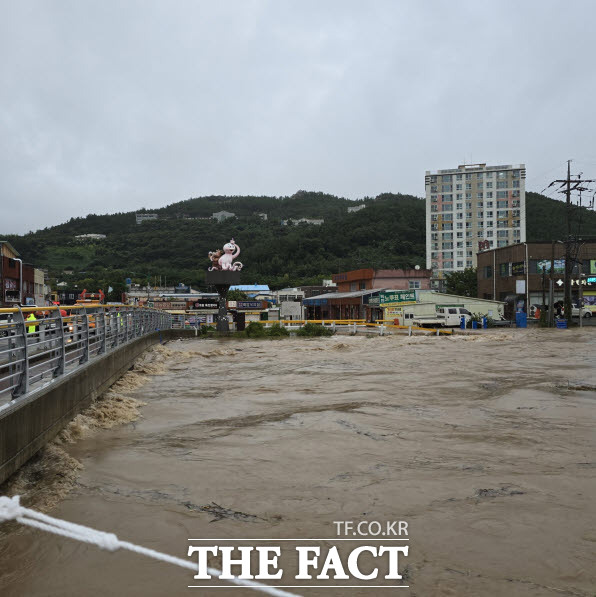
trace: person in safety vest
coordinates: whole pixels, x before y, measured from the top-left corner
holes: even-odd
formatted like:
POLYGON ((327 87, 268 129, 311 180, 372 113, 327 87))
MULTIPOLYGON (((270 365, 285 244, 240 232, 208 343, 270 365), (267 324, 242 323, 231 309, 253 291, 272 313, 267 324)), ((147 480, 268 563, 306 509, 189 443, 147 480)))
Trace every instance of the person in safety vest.
MULTIPOLYGON (((32 325, 29 325, 27 329, 29 334, 31 334, 35 333, 37 325, 39 325, 36 323, 32 325)), ((36 316, 33 312, 27 317, 27 321, 32 321, 36 322, 37 320, 36 316)))

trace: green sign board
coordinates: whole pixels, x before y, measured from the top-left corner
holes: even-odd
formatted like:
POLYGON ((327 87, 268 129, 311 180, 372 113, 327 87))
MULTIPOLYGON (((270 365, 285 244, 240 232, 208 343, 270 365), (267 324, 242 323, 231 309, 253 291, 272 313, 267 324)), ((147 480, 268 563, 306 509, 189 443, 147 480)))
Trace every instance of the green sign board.
POLYGON ((590 273, 592 274, 596 274, 596 260, 590 260, 590 273))
POLYGON ((396 290, 392 291, 380 292, 380 306, 386 306, 407 303, 416 303, 416 297, 415 290, 396 290))

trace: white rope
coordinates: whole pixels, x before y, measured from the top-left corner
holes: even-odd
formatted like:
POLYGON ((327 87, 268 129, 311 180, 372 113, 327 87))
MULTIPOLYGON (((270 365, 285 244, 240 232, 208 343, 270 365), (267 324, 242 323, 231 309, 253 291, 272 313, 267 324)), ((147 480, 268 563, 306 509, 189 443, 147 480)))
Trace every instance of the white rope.
MULTIPOLYGON (((119 540, 115 534, 103 532, 92 528, 51 517, 20 505, 20 496, 9 497, 0 495, 0 523, 7 521, 14 520, 22 524, 58 535, 95 545, 109 551, 124 549, 192 570, 196 570, 196 564, 186 560, 166 554, 128 542, 119 540)), ((254 581, 236 578, 229 581, 235 584, 240 585, 277 597, 292 597, 296 595, 254 581)), ((212 576, 217 577, 221 576, 221 571, 211 568, 207 568, 207 573, 212 576)))

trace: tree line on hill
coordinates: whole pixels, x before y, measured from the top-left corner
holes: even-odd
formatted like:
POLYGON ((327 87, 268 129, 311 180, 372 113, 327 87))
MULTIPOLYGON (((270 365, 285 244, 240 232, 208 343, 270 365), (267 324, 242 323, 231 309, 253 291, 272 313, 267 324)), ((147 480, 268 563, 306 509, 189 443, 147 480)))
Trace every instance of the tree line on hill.
MULTIPOLYGON (((243 283, 264 283, 276 288, 305 284, 318 284, 321 280, 341 271, 370 267, 380 269, 425 266, 425 200, 413 196, 387 193, 356 202, 322 193, 301 191, 290 197, 203 197, 185 200, 154 211, 160 218, 137 225, 134 212, 72 218, 66 223, 23 235, 9 235, 5 238, 11 242, 27 262, 49 270, 51 278, 94 291, 99 287, 120 287, 129 276, 138 284, 154 283, 159 276, 171 284, 182 282, 204 289, 204 274, 209 265, 208 252, 217 250, 233 237, 241 248, 240 260, 245 264, 242 274, 243 283), (235 213, 237 217, 220 222, 202 219, 222 210, 235 213), (289 218, 325 219, 322 225, 280 223, 289 218), (107 238, 92 242, 78 242, 74 236, 92 233, 106 234, 107 238), (367 208, 349 214, 346 208, 363 203, 367 208), (73 275, 62 274, 67 267, 73 270, 73 275), (263 220, 258 213, 267 213, 268 219, 263 220)), ((564 204, 534 193, 526 193, 527 240, 534 241, 561 238, 565 235, 564 204)), ((596 235, 596 214, 587 211, 582 217, 583 233, 596 235)))

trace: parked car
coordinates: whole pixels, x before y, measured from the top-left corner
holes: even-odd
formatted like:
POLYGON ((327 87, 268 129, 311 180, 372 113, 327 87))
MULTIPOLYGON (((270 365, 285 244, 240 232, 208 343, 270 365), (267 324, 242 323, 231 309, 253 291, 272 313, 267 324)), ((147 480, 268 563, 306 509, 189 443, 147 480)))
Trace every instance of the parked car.
MULTIPOLYGON (((589 318, 593 316, 591 310, 585 307, 581 307, 581 317, 585 318, 589 318)), ((574 304, 572 306, 572 317, 579 317, 580 315, 580 309, 578 305, 574 304)))

